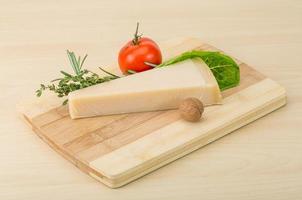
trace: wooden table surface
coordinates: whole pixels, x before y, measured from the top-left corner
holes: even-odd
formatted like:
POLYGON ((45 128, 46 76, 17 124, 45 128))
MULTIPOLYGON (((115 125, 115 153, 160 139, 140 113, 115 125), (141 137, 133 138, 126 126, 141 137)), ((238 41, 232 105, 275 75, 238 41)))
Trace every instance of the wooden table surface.
POLYGON ((1 93, 0 104, 0 199, 29 199, 33 200, 50 199, 132 199, 222 199, 226 200, 245 199, 287 199, 294 200, 302 199, 302 48, 302 2, 298 0, 258 0, 250 1, 234 0, 222 1, 218 0, 154 1, 96 1, 37 1, 33 0, 23 1, 0 0, 0 87, 1 93), (34 96, 34 91, 40 83, 57 77, 59 69, 70 70, 65 52, 67 48, 82 54, 89 53, 87 63, 91 68, 111 63, 116 59, 117 53, 122 44, 132 36, 136 21, 141 21, 141 32, 159 41, 189 36, 198 37, 211 44, 246 62, 283 85, 288 90, 288 105, 185 157, 120 189, 110 189, 83 173, 56 153, 37 137, 19 117, 15 107, 21 99, 34 96))

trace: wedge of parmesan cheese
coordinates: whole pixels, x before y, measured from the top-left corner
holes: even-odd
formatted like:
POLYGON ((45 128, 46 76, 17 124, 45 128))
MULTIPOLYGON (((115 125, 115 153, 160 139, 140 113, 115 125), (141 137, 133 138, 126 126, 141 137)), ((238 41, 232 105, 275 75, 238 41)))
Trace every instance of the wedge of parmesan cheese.
POLYGON ((212 73, 206 64, 200 59, 193 59, 184 61, 170 66, 159 68, 131 75, 75 91, 69 94, 69 111, 72 119, 95 116, 127 113, 173 109, 178 108, 181 101, 189 97, 194 97, 200 99, 204 105, 220 104, 222 100, 221 94, 217 83, 212 73))

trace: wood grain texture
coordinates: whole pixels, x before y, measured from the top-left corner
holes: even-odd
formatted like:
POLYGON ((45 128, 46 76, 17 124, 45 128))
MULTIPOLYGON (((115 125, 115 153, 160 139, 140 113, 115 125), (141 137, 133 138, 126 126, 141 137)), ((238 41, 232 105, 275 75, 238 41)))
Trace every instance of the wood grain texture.
POLYGON ((1 1, 0 14, 0 50, 1 54, 0 65, 1 70, 0 85, 1 92, 0 101, 0 155, 1 159, 0 170, 0 199, 12 200, 21 199, 85 199, 89 200, 104 199, 108 200, 125 199, 137 200, 146 199, 178 199, 235 200, 239 199, 254 200, 276 200, 301 199, 302 177, 302 137, 301 133, 302 125, 302 80, 299 75, 301 71, 302 38, 301 13, 302 2, 297 0, 265 0, 243 1, 235 0, 223 1, 219 0, 203 1, 190 0, 184 1, 138 1, 134 0, 124 1, 67 1, 42 1, 30 0, 26 1, 1 1), (14 108, 21 98, 33 97, 34 91, 40 82, 45 82, 59 75, 58 70, 71 71, 65 53, 65 49, 71 49, 82 55, 88 53, 87 67, 94 69, 101 64, 105 65, 112 63, 121 45, 132 37, 137 19, 141 22, 141 32, 160 42, 173 37, 194 36, 222 49, 248 63, 285 87, 288 94, 288 104, 281 109, 247 126, 242 127, 232 134, 186 156, 153 173, 118 190, 111 190, 81 172, 60 156, 55 153, 37 137, 20 119, 14 108))
MULTIPOLYGON (((177 110, 135 113, 87 118, 72 120, 68 114, 67 106, 60 106, 45 112, 46 105, 42 105, 40 114, 34 116, 30 113, 24 112, 22 113, 40 137, 54 149, 86 173, 96 178, 110 187, 115 188, 122 186, 133 180, 217 139, 246 124, 280 107, 285 104, 285 91, 281 86, 237 59, 241 73, 241 81, 239 86, 223 93, 224 98, 223 105, 207 107, 201 123, 188 123, 181 119, 177 110)), ((168 45, 160 44, 167 57, 175 56, 185 51, 196 49, 202 50, 221 51, 196 39, 191 38, 181 41, 167 42, 168 45)), ((39 110, 40 102, 32 105, 34 110, 39 110)), ((31 109, 25 106, 22 111, 31 109)))
POLYGON ((135 141, 129 145, 123 146, 117 150, 100 157, 88 164, 93 168, 103 174, 111 180, 105 183, 112 187, 119 187, 135 179, 193 151, 209 143, 214 141, 236 129, 261 117, 281 107, 286 103, 285 90, 277 84, 269 79, 266 79, 251 86, 247 89, 236 93, 225 99, 224 105, 219 108, 215 107, 205 110, 210 113, 204 117, 202 123, 198 123, 193 125, 182 120, 177 121, 164 127, 147 136, 135 141), (256 91, 259 95, 255 95, 256 91), (220 116, 218 120, 217 116, 220 116))

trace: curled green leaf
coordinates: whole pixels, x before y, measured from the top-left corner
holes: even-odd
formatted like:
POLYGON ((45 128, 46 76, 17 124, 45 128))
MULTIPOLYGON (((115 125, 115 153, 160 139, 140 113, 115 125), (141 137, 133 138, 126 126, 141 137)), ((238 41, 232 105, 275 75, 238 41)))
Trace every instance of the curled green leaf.
POLYGON ((238 85, 240 81, 240 72, 239 67, 235 61, 230 57, 226 55, 219 52, 202 51, 196 50, 192 50, 194 51, 189 51, 182 54, 166 61, 164 62, 160 65, 157 67, 162 67, 171 65, 188 59, 197 58, 201 58, 208 66, 211 70, 213 74, 216 79, 218 84, 221 91, 234 87, 238 85))

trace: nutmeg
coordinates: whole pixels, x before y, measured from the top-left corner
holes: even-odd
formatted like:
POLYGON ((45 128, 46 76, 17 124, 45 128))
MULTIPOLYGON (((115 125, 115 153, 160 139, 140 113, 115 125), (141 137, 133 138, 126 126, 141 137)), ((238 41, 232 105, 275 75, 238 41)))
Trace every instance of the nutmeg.
POLYGON ((180 105, 179 108, 180 116, 187 121, 194 122, 195 122, 199 121, 204 111, 204 108, 203 104, 199 99, 195 98, 188 98, 184 100, 183 100, 180 105))

